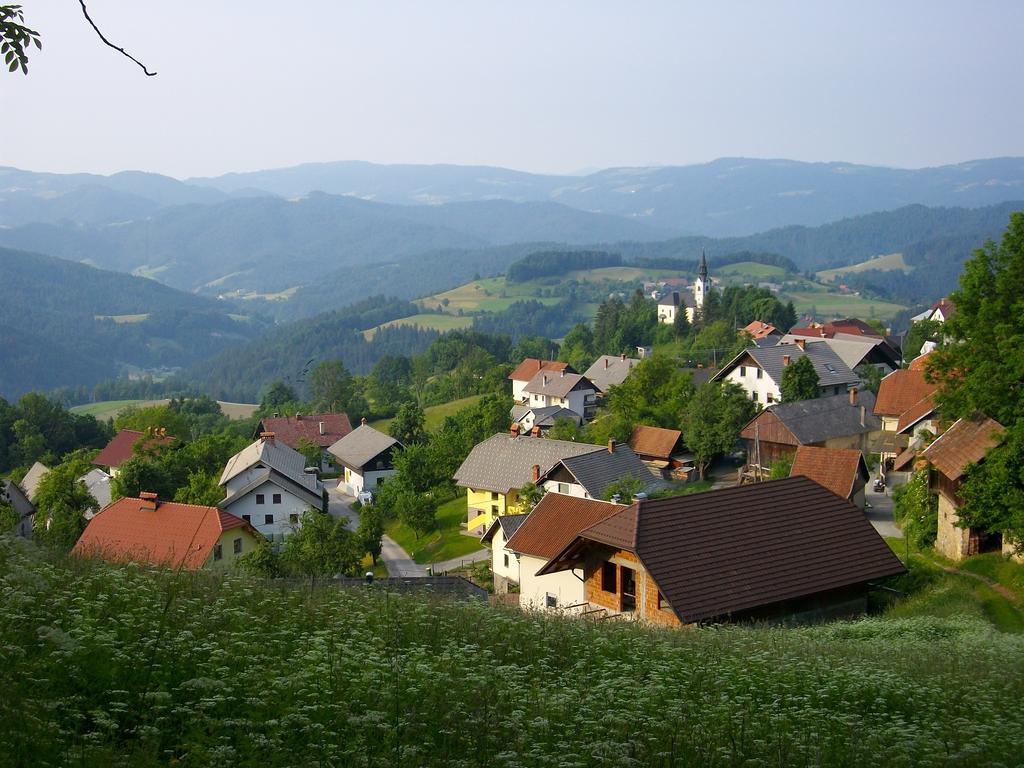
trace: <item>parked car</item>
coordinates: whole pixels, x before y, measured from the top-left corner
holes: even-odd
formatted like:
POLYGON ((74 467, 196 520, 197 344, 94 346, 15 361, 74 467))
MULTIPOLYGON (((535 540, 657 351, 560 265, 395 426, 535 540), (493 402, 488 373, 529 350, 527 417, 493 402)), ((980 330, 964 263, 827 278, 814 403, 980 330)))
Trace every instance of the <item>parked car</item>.
POLYGON ((362 490, 358 495, 358 500, 361 504, 365 505, 372 504, 374 499, 373 492, 368 490, 362 490))

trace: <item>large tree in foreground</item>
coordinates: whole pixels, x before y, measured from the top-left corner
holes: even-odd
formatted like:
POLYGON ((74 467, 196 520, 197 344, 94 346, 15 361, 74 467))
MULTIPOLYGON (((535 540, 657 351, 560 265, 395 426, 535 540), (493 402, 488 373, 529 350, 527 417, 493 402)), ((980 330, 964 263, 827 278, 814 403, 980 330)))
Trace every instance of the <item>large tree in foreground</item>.
POLYGON ((929 357, 928 375, 941 383, 939 406, 946 421, 979 413, 993 418, 1008 429, 1001 445, 991 451, 984 462, 969 472, 962 493, 964 504, 959 514, 964 524, 1002 532, 1020 545, 1024 542, 1024 212, 1013 213, 1001 243, 989 241, 966 262, 957 291, 950 295, 957 311, 944 323, 943 334, 950 342, 929 357))

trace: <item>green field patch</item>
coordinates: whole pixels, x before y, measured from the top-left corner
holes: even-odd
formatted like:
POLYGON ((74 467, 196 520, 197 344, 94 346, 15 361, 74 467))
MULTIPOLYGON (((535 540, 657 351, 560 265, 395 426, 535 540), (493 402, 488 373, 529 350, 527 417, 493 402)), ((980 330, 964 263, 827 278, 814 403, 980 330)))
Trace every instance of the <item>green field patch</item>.
POLYGON ((95 315, 93 319, 100 320, 111 320, 117 324, 129 324, 142 322, 146 320, 150 317, 150 313, 144 313, 140 314, 108 315, 95 315))
MULTIPOLYGON (((131 407, 143 408, 169 404, 169 399, 144 400, 140 399, 102 401, 74 406, 69 409, 72 413, 80 415, 91 415, 101 421, 105 421, 116 417, 125 410, 131 407)), ((234 403, 218 401, 222 411, 229 419, 238 420, 252 416, 259 407, 257 404, 234 403)))
POLYGON ((580 282, 632 282, 653 281, 670 277, 690 277, 687 273, 674 269, 650 268, 620 266, 618 267, 606 267, 589 270, 579 270, 566 273, 564 280, 574 279, 580 282))
MULTIPOLYGON (((476 404, 484 396, 480 395, 472 395, 467 397, 434 406, 430 406, 424 409, 425 421, 425 430, 430 431, 435 431, 441 427, 445 418, 456 413, 461 410, 476 404)), ((370 424, 373 428, 386 433, 394 418, 374 420, 370 424)))
POLYGON ((817 272, 817 277, 824 282, 834 282, 841 274, 857 273, 870 270, 889 271, 902 271, 908 274, 913 268, 905 262, 902 252, 873 257, 863 262, 847 266, 817 272))
POLYGON ((460 493, 457 497, 440 505, 437 510, 435 530, 417 539, 413 531, 403 524, 396 521, 387 526, 386 532, 393 539, 418 563, 425 564, 461 557, 477 551, 482 548, 478 538, 462 533, 462 527, 467 521, 467 503, 465 493, 460 493))
POLYGON ((807 291, 780 294, 781 299, 791 299, 798 314, 808 313, 813 308, 819 317, 857 317, 865 319, 876 318, 886 320, 907 308, 903 305, 857 296, 807 291))
POLYGON ((788 273, 783 267, 755 262, 739 262, 716 268, 712 271, 714 275, 733 278, 748 278, 752 281, 778 279, 784 278, 788 273))
POLYGON ((519 283, 509 283, 504 276, 501 276, 474 281, 415 301, 422 307, 456 315, 460 309, 464 312, 487 311, 502 311, 518 300, 535 299, 550 305, 560 303, 560 298, 540 298, 538 294, 542 286, 535 282, 519 283))
POLYGON ((408 326, 417 326, 426 330, 435 330, 441 332, 467 328, 472 325, 472 317, 455 316, 447 314, 417 314, 410 316, 393 320, 363 331, 363 336, 369 342, 378 330, 389 327, 408 326))

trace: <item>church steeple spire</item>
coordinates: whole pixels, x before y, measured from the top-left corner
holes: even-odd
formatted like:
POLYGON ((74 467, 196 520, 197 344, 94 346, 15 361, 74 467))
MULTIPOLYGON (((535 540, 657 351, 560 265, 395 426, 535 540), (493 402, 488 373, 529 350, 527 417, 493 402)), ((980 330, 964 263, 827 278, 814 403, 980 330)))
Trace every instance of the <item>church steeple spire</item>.
POLYGON ((702 249, 702 255, 698 273, 698 278, 706 283, 708 278, 708 270, 706 260, 706 255, 704 249, 702 249))

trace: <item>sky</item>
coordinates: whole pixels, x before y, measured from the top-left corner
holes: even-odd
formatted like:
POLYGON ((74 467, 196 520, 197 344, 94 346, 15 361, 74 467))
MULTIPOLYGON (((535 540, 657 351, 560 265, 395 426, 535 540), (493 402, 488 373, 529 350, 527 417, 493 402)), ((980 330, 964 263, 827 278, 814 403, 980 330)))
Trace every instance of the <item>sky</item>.
POLYGON ((42 33, 43 50, 31 53, 28 75, 0 73, 0 164, 38 171, 110 173, 133 168, 182 178, 337 160, 495 165, 534 172, 571 173, 613 166, 686 165, 728 156, 847 162, 912 168, 1024 153, 1024 99, 1019 98, 1024 61, 1024 3, 985 1, 794 2, 535 0, 297 0, 287 3, 252 0, 89 0, 89 13, 108 38, 159 73, 153 78, 101 42, 83 18, 77 0, 23 0, 27 24, 42 33))

